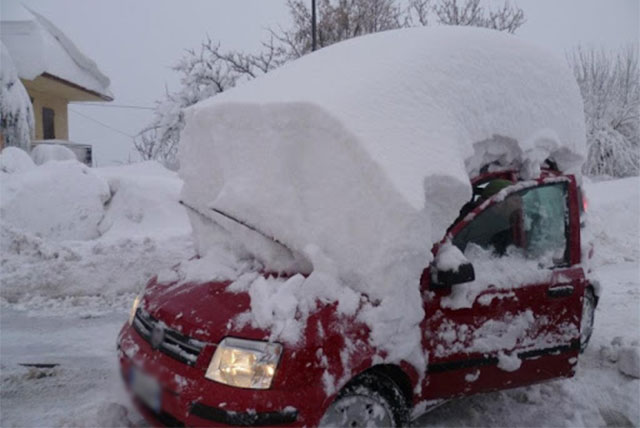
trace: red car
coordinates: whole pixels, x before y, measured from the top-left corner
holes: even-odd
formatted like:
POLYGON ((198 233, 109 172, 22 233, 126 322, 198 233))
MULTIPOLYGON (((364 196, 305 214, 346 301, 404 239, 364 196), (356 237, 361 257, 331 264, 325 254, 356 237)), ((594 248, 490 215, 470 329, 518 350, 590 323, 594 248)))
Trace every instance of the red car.
POLYGON ((229 281, 174 286, 152 279, 132 309, 131 317, 118 336, 119 357, 123 378, 141 412, 153 424, 171 426, 263 425, 305 426, 400 426, 443 399, 536 383, 550 379, 574 376, 578 356, 589 340, 597 297, 583 270, 580 238, 581 196, 575 178, 547 168, 536 181, 520 181, 516 171, 486 173, 472 180, 475 197, 465 206, 441 243, 434 247, 435 262, 426 266, 419 284, 426 316, 422 322, 422 345, 429 357, 427 371, 406 361, 396 365, 383 364, 375 356, 381 353, 369 345, 367 327, 338 315, 335 304, 323 305, 309 317, 300 348, 264 341, 270 335, 249 325, 235 329, 229 321, 250 308, 250 296, 226 291, 229 281), (357 348, 356 358, 341 359, 341 350, 347 341, 357 348), (337 390, 324 387, 328 368, 335 379, 344 379, 337 390))

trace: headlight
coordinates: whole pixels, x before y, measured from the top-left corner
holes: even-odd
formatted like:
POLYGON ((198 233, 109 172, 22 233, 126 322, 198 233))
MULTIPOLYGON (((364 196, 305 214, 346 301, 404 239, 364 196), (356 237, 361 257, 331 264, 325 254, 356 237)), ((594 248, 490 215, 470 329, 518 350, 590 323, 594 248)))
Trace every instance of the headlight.
POLYGON ((130 313, 129 318, 129 324, 131 325, 133 322, 136 312, 141 300, 142 293, 141 293, 135 297, 130 313))
POLYGON ((235 387, 258 389, 268 389, 271 385, 282 351, 281 344, 256 341, 227 337, 220 342, 205 373, 205 378, 235 387))

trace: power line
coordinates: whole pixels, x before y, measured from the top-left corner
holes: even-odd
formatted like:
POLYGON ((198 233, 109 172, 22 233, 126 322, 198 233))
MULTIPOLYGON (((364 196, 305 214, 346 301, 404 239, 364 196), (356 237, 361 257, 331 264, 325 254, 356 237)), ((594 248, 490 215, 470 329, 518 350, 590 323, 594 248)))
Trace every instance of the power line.
POLYGON ((105 107, 110 108, 123 108, 134 109, 151 110, 155 110, 155 108, 151 107, 131 105, 117 104, 96 103, 82 102, 74 102, 73 104, 81 105, 86 106, 105 107))
POLYGON ((134 139, 134 136, 128 134, 123 131, 120 130, 111 126, 91 117, 77 111, 70 108, 68 110, 76 114, 94 122, 104 127, 123 135, 130 138, 134 139))

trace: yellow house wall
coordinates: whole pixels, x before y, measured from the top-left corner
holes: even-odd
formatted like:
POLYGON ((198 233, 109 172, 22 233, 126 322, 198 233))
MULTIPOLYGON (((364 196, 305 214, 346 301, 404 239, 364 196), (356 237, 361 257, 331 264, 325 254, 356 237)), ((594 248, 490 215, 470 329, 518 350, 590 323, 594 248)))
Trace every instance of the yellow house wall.
POLYGON ((29 95, 32 99, 35 119, 35 139, 39 140, 43 139, 43 115, 42 111, 43 107, 51 108, 54 112, 54 130, 56 139, 68 140, 68 100, 60 96, 54 95, 36 90, 28 81, 23 81, 29 95))

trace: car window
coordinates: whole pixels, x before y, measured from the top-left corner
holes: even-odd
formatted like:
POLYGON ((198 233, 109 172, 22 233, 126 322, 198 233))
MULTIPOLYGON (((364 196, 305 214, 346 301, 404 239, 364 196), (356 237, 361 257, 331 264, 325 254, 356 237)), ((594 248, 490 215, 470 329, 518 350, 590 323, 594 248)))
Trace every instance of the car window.
POLYGON ((519 250, 529 259, 540 259, 543 264, 549 266, 565 265, 568 260, 568 247, 567 242, 568 220, 567 187, 565 183, 553 183, 523 190, 511 194, 502 201, 491 206, 480 213, 453 238, 453 242, 463 253, 469 243, 473 243, 485 249, 489 249, 501 256, 507 254, 507 248, 514 247, 519 250))

